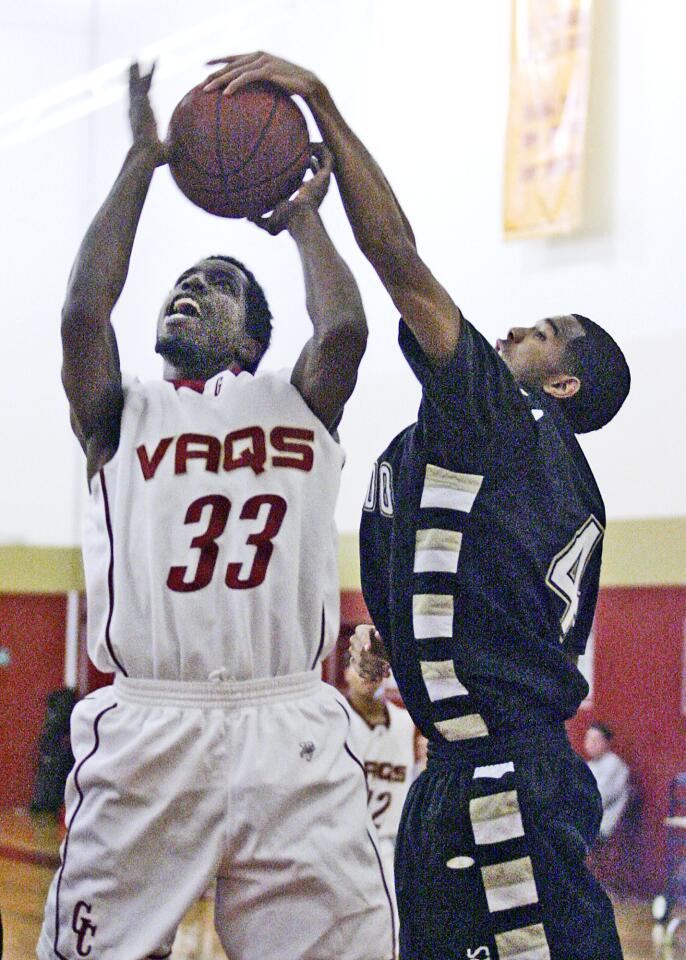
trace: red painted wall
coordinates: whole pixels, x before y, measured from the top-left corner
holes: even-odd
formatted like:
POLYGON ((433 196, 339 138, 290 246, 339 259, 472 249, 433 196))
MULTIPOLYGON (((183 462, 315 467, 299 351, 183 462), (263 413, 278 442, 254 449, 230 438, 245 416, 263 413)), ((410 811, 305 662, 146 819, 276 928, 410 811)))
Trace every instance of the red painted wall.
POLYGON ((573 747, 582 753, 583 734, 593 719, 609 723, 615 734, 615 751, 628 762, 642 798, 632 885, 636 893, 652 894, 661 890, 665 881, 666 831, 662 822, 668 811, 668 783, 677 772, 686 771, 686 718, 681 711, 684 632, 686 617, 686 587, 632 587, 628 588, 607 588, 601 591, 596 614, 593 698, 589 708, 580 710, 568 728, 573 747))
MULTIPOLYGON (((602 589, 596 614, 593 701, 589 709, 582 709, 569 725, 570 740, 580 753, 585 729, 596 718, 614 727, 616 751, 628 761, 643 798, 632 883, 636 893, 651 894, 662 889, 665 879, 666 832, 661 822, 667 811, 669 781, 677 772, 686 771, 686 717, 681 712, 684 623, 686 619, 686 587, 637 587, 602 589)), ((0 595, 0 646, 11 649, 11 665, 0 670, 0 807, 29 804, 35 772, 36 747, 44 715, 46 693, 62 685, 66 604, 65 595, 8 595, 0 595)), ((342 592, 341 639, 324 666, 324 677, 339 686, 343 681, 343 652, 355 624, 369 620, 359 592, 342 592)), ((110 679, 97 673, 80 654, 79 687, 85 691, 110 679)), ((84 651, 85 637, 82 622, 80 632, 84 651)))
POLYGON ((45 714, 47 694, 63 685, 66 607, 66 595, 42 595, 0 594, 0 646, 9 650, 10 662, 0 670, 0 807, 28 805, 31 798, 37 763, 37 745, 45 714))

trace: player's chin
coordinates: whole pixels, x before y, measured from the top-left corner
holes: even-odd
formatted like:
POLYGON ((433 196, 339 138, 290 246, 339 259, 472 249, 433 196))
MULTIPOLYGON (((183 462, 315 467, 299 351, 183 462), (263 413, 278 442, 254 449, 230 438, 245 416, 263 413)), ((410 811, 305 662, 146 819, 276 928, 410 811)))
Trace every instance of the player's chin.
POLYGON ((192 336, 192 332, 188 329, 180 329, 173 332, 167 330, 163 331, 158 335, 154 351, 170 362, 177 364, 186 361, 199 361, 202 352, 192 336))

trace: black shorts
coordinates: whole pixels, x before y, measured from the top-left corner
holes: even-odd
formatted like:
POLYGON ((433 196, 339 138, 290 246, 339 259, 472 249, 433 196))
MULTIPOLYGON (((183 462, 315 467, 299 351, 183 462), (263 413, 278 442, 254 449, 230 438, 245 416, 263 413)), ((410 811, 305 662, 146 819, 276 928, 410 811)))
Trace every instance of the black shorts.
POLYGON ((400 958, 406 960, 622 960, 611 901, 585 865, 586 854, 598 831, 602 809, 595 781, 584 761, 571 750, 563 725, 541 725, 499 738, 491 737, 469 754, 455 743, 442 748, 431 745, 427 769, 411 787, 404 809, 395 853, 395 878, 400 920, 400 958))

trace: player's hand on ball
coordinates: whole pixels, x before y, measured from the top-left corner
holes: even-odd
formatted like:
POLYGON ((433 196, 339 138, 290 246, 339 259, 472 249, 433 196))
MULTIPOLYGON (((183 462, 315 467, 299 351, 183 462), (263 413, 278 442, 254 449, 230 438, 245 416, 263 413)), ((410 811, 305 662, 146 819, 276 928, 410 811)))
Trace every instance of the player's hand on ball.
POLYGON ((350 662, 361 678, 375 682, 390 676, 390 669, 385 648, 380 634, 373 626, 365 624, 357 627, 349 642, 350 662))
POLYGON ((258 50, 259 52, 215 58, 208 61, 208 65, 222 65, 209 76, 204 90, 220 90, 228 96, 247 84, 259 81, 273 83, 288 93, 299 95, 306 99, 312 92, 318 82, 317 77, 310 71, 288 61, 258 50))
POLYGON ((150 102, 149 93, 155 68, 154 63, 149 73, 141 75, 138 62, 133 62, 129 69, 129 119, 135 146, 150 150, 156 167, 167 162, 167 151, 166 146, 159 138, 156 120, 150 102))
POLYGON ((304 181, 294 196, 278 204, 269 216, 250 218, 251 222, 273 235, 280 233, 289 223, 298 210, 308 207, 314 210, 318 209, 328 190, 333 166, 333 157, 329 149, 322 143, 312 144, 312 154, 310 162, 310 168, 313 173, 312 177, 304 181))

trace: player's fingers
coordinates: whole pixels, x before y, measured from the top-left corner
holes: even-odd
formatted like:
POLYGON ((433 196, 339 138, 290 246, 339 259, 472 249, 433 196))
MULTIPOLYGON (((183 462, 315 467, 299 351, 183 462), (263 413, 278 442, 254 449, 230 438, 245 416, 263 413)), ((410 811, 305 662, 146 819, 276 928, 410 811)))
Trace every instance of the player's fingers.
POLYGON ((205 78, 205 83, 203 89, 206 91, 213 89, 220 85, 220 81, 225 77, 227 72, 226 67, 220 70, 214 71, 205 78))
POLYGON ((264 65, 260 62, 263 55, 259 54, 240 55, 215 61, 208 61, 208 65, 220 62, 224 64, 223 68, 212 73, 208 78, 204 90, 214 90, 235 78, 242 71, 251 67, 253 68, 264 65))
POLYGON ((241 70, 236 76, 233 71, 223 92, 223 96, 230 96, 247 85, 265 79, 265 72, 263 68, 241 70))
POLYGON ((358 656, 361 649, 361 644, 356 634, 354 634, 349 638, 348 645, 351 656, 358 656))
POLYGON ((262 56, 262 52, 257 51, 247 54, 240 54, 228 55, 209 59, 205 64, 211 66, 217 64, 233 64, 240 62, 255 60, 262 56))
POLYGON ((359 661, 361 657, 365 644, 364 640, 357 632, 350 637, 349 646, 351 657, 359 661))
MULTIPOLYGON (((322 143, 311 144, 311 153, 312 161, 316 160, 317 164, 316 170, 326 175, 330 175, 333 171, 334 160, 333 155, 327 146, 322 143)), ((311 169, 315 170, 314 165, 311 169)))
POLYGON ((358 625, 355 630, 355 638, 360 650, 369 651, 371 650, 372 633, 373 627, 367 624, 358 625))
POLYGON ((249 83, 253 82, 257 79, 260 79, 260 68, 252 68, 248 67, 232 68, 228 68, 221 73, 216 79, 205 85, 203 89, 207 92, 210 92, 222 88, 225 95, 229 95, 249 83))
POLYGON ((289 201, 282 201, 267 215, 262 215, 247 219, 251 222, 260 227, 273 236, 277 235, 283 230, 287 223, 289 208, 289 201))
POLYGON ((254 216, 246 218, 253 224, 261 229, 265 230, 267 232, 271 232, 270 225, 271 217, 267 216, 259 215, 254 216))
POLYGON ((140 79, 140 69, 139 65, 137 61, 132 61, 129 67, 129 85, 131 86, 137 83, 140 79))

